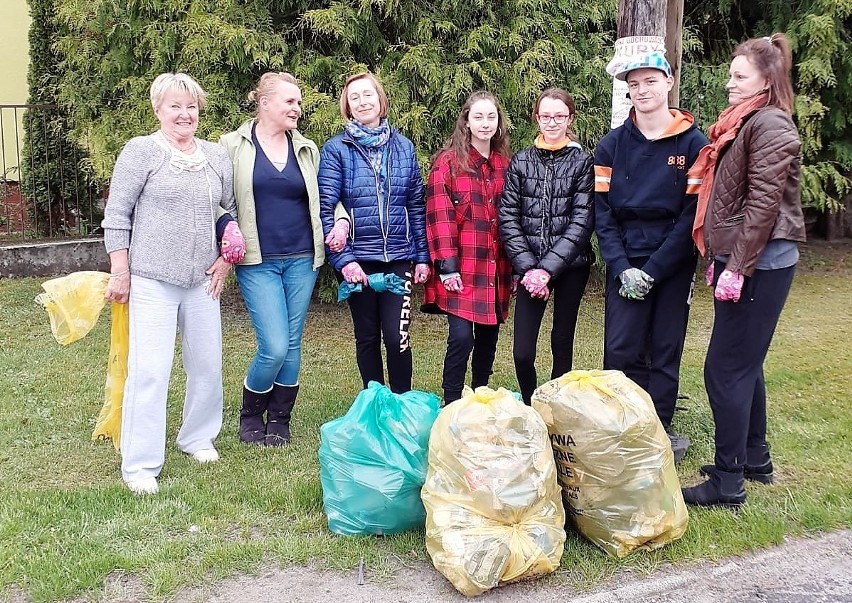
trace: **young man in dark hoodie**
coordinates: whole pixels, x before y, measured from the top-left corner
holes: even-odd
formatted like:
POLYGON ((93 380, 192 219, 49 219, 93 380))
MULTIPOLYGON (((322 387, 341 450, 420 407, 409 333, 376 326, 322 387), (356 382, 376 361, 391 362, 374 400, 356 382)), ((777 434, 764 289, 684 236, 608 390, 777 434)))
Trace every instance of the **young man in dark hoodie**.
POLYGON ((696 208, 698 182, 688 182, 687 172, 708 140, 697 128, 691 114, 668 106, 668 93, 673 85, 670 65, 661 53, 653 53, 638 58, 623 67, 614 77, 627 82, 633 108, 623 125, 613 130, 600 141, 595 151, 596 229, 601 254, 607 266, 606 283, 604 368, 620 370, 650 394, 657 413, 670 438, 676 462, 680 462, 689 444, 687 439, 673 433, 671 425, 678 393, 680 368, 697 257, 691 234, 696 208))

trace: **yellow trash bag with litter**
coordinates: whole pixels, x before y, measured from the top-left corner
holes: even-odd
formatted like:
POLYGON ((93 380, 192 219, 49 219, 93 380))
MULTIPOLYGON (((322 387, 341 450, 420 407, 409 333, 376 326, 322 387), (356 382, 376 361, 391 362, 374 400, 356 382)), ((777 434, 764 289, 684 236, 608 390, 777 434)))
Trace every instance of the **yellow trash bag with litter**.
POLYGON ((466 388, 465 395, 442 410, 431 430, 426 481, 421 493, 426 512, 426 547, 435 567, 465 596, 474 596, 499 585, 553 572, 559 565, 565 541, 565 518, 556 477, 556 468, 548 439, 547 427, 539 415, 502 388, 496 391, 481 386, 473 392, 466 388))
POLYGON ((67 345, 84 337, 95 325, 106 302, 105 295, 109 279, 109 274, 93 271, 82 271, 46 281, 42 285, 44 291, 35 298, 48 312, 52 333, 57 342, 63 345, 67 345))
POLYGON ((620 371, 587 371, 575 370, 542 385, 532 395, 532 404, 548 425, 566 511, 581 534, 608 553, 621 558, 638 549, 654 549, 679 539, 686 531, 688 514, 682 495, 668 436, 658 418, 652 401, 648 394, 620 371))
MULTIPOLYGON (((53 335, 60 344, 67 345, 86 336, 96 324, 106 302, 105 296, 110 274, 93 271, 80 271, 42 283, 43 292, 35 299, 47 310, 53 335)), ((92 440, 111 439, 116 449, 119 450, 122 398, 127 372, 127 360, 129 344, 129 304, 112 303, 111 308, 111 342, 105 392, 105 402, 99 414, 92 436, 92 440)))

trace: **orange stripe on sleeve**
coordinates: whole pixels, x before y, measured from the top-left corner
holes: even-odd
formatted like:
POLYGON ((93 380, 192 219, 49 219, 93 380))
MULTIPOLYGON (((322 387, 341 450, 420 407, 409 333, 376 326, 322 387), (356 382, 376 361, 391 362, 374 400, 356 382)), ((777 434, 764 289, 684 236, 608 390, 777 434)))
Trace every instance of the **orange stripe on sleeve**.
POLYGON ((698 194, 700 190, 702 183, 702 178, 688 178, 687 181, 686 194, 698 194))
POLYGON ((612 172, 612 168, 608 166, 604 166, 594 165, 595 183, 595 192, 609 192, 612 172))

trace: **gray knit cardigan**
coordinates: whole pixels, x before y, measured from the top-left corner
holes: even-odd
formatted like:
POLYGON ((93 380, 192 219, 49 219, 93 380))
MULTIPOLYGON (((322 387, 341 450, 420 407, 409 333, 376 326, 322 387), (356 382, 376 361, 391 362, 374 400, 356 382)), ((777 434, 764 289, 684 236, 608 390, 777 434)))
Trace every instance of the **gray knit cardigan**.
POLYGON ((159 280, 186 288, 202 284, 207 278, 205 272, 220 255, 215 232, 215 221, 226 212, 236 218, 236 206, 233 191, 233 167, 225 149, 219 145, 196 139, 207 159, 207 165, 201 171, 173 171, 169 166, 170 154, 149 135, 132 138, 121 151, 114 168, 103 223, 106 252, 129 248, 130 274, 159 280))

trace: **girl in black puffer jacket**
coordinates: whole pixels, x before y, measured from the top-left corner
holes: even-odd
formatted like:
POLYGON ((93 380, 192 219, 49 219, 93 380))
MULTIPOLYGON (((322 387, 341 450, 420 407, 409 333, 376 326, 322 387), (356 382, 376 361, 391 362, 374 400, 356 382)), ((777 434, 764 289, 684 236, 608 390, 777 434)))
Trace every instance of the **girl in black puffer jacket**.
POLYGON ((499 211, 500 234, 516 275, 520 280, 515 309, 513 356, 521 394, 525 403, 529 404, 537 383, 535 364, 536 342, 547 301, 552 293, 554 299, 554 315, 551 342, 553 361, 551 378, 559 377, 572 369, 574 335, 579 306, 589 275, 593 256, 590 241, 594 226, 593 199, 594 182, 593 159, 574 141, 570 128, 575 116, 575 106, 571 95, 562 89, 552 88, 541 93, 532 114, 541 132, 531 148, 521 151, 513 157, 507 173, 499 211))

